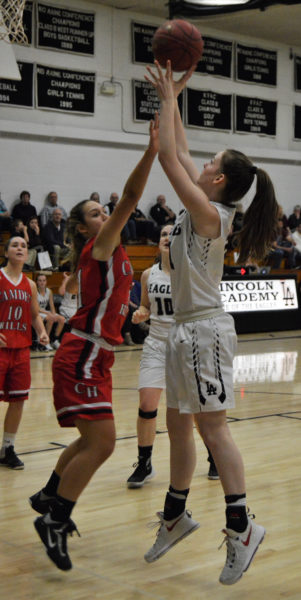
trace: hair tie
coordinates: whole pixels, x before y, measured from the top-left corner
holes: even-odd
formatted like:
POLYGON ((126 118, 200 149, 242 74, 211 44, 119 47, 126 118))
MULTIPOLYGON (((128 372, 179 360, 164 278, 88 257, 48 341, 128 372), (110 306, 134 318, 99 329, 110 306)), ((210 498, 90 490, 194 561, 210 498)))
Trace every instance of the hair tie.
POLYGON ((251 168, 251 173, 254 175, 258 174, 257 173, 257 167, 253 165, 251 168))

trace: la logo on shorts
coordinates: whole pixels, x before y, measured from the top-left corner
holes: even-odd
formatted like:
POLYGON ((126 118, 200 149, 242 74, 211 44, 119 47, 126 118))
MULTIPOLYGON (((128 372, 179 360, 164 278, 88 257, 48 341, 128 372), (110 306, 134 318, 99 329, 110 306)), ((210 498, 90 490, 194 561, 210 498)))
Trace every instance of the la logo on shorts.
POLYGON ((217 395, 217 387, 212 384, 210 384, 207 380, 206 383, 207 389, 206 391, 209 396, 213 395, 217 395))

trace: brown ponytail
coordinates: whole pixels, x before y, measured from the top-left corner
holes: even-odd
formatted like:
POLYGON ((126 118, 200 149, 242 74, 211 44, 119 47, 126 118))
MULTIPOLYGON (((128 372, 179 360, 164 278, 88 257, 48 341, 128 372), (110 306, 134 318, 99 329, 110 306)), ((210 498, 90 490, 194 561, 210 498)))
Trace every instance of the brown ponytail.
POLYGON ((227 150, 222 154, 221 167, 221 171, 226 175, 226 184, 222 198, 222 202, 227 205, 231 205, 241 199, 248 191, 256 176, 256 192, 253 200, 246 212, 244 216, 242 229, 237 235, 240 252, 238 262, 245 263, 249 258, 256 261, 263 259, 268 253, 272 243, 275 239, 276 233, 277 217, 279 208, 277 203, 273 184, 268 174, 263 169, 255 167, 248 157, 242 153, 235 150, 227 150))
POLYGON ((240 251, 238 261, 245 264, 248 258, 255 261, 263 259, 269 252, 276 235, 277 217, 279 208, 275 196, 274 187, 268 174, 263 169, 257 168, 257 180, 256 193, 252 202, 244 216, 242 229, 238 234, 238 238, 240 251))

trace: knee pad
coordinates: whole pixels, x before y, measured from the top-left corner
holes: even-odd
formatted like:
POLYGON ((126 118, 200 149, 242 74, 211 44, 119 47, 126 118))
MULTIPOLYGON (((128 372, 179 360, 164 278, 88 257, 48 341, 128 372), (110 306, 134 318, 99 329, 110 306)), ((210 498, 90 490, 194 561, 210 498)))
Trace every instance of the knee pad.
POLYGON ((153 411, 143 411, 143 410, 139 408, 139 413, 138 413, 140 418, 147 419, 151 419, 156 418, 157 414, 157 409, 153 411))

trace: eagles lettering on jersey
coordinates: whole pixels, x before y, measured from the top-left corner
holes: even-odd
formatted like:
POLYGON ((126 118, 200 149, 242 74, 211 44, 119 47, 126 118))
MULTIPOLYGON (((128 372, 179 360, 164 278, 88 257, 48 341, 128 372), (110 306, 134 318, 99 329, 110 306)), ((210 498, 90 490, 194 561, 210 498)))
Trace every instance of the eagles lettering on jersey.
POLYGON ((158 263, 152 266, 148 279, 147 286, 148 295, 150 303, 151 323, 149 335, 160 340, 167 338, 169 328, 173 322, 173 308, 172 304, 170 278, 169 275, 162 270, 161 265, 158 263))

